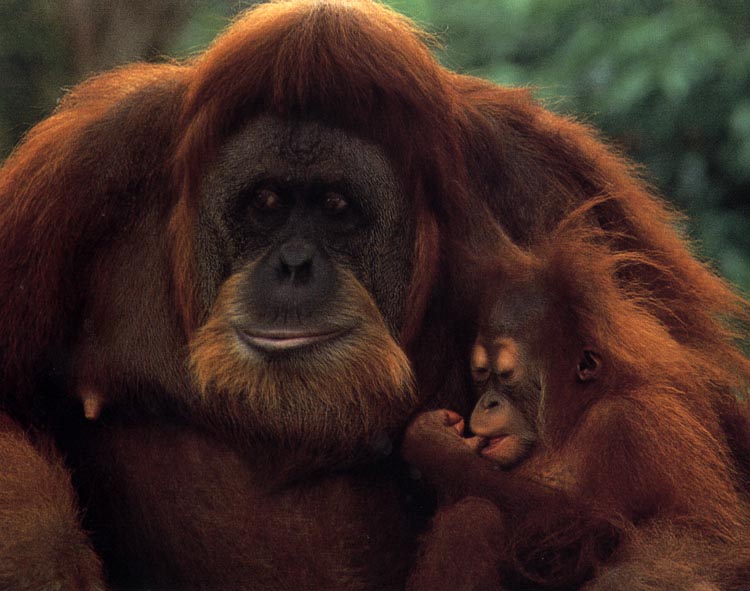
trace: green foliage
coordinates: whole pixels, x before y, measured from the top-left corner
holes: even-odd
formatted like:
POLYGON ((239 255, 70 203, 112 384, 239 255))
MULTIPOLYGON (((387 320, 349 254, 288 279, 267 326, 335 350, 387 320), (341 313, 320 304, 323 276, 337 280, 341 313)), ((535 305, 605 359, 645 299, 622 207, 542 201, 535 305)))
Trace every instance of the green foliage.
POLYGON ((197 3, 192 17, 176 39, 169 54, 176 57, 188 57, 201 51, 207 47, 218 33, 229 24, 231 16, 241 8, 246 8, 256 2, 247 2, 241 3, 235 2, 229 3, 225 0, 204 0, 197 3))
POLYGON ((4 156, 30 126, 50 113, 61 93, 61 88, 71 80, 71 61, 57 11, 51 6, 55 3, 21 0, 3 0, 0 4, 0 162, 4 156))

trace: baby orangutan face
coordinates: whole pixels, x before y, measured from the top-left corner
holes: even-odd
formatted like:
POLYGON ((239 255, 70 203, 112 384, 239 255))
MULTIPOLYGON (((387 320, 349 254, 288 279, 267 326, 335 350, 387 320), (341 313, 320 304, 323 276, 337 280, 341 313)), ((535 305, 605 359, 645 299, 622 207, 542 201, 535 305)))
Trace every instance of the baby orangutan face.
POLYGON ((471 362, 472 376, 478 400, 470 418, 470 428, 479 439, 473 442, 481 455, 505 468, 511 468, 524 459, 530 452, 537 438, 535 422, 541 399, 541 387, 537 376, 533 375, 532 365, 523 363, 522 344, 510 337, 486 338, 481 332, 473 347, 471 362))
MULTIPOLYGON (((512 468, 528 456, 540 436, 544 401, 550 393, 545 390, 549 385, 545 375, 548 362, 545 343, 547 318, 552 309, 539 284, 533 282, 514 286, 509 285, 500 293, 494 292, 483 307, 485 314, 480 320, 478 333, 471 352, 471 371, 477 402, 470 419, 470 427, 476 437, 466 441, 483 456, 505 468, 512 468)), ((583 383, 595 379, 602 364, 598 353, 588 347, 576 352, 571 351, 571 378, 583 383)))

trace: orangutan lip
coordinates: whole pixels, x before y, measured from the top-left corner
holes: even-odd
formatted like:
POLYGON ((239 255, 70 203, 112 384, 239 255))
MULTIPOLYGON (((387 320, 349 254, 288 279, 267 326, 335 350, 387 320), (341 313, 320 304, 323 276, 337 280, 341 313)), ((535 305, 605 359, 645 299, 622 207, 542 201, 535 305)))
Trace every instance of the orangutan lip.
POLYGON ((481 448, 480 453, 483 454, 490 452, 496 447, 502 443, 509 435, 504 434, 487 438, 481 448))
POLYGON ((339 329, 322 332, 307 332, 288 330, 254 330, 250 331, 238 329, 238 333, 244 342, 255 348, 268 352, 277 352, 288 351, 322 343, 340 337, 350 329, 339 329))

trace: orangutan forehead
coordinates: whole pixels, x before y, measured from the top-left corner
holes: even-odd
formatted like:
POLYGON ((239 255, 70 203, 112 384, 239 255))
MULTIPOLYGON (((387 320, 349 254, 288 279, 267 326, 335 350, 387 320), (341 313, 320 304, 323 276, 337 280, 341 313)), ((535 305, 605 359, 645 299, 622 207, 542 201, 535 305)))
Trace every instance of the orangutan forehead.
POLYGON ((283 120, 271 115, 264 115, 252 119, 239 129, 226 143, 220 153, 217 165, 224 172, 238 173, 245 178, 270 174, 277 178, 286 175, 292 180, 334 183, 342 180, 355 184, 363 182, 376 183, 380 186, 395 188, 398 183, 388 159, 380 148, 357 137, 352 133, 325 125, 316 121, 283 120))
POLYGON ((521 336, 529 331, 537 328, 551 305, 549 296, 539 285, 527 285, 512 289, 504 289, 497 292, 495 299, 488 302, 487 320, 482 323, 484 328, 493 333, 514 336, 521 336))

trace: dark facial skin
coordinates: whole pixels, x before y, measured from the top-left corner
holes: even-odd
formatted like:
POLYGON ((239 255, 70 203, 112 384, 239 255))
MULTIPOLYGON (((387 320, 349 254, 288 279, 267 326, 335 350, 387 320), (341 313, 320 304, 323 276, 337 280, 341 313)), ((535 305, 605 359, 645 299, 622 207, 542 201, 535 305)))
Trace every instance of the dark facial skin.
POLYGON ((481 307, 478 331, 472 350, 470 364, 477 402, 470 419, 470 428, 479 439, 471 441, 481 455, 506 469, 519 463, 529 454, 538 437, 537 420, 542 399, 541 377, 542 366, 535 352, 535 335, 540 333, 546 303, 545 294, 534 286, 513 288, 491 292, 481 307))
MULTIPOLYGON (((544 396, 543 383, 543 364, 537 353, 538 349, 537 337, 543 335, 544 314, 548 305, 543 293, 534 287, 519 286, 516 290, 493 295, 494 301, 483 306, 489 312, 480 322, 480 328, 471 353, 471 371, 477 402, 470 419, 470 427, 476 437, 466 441, 484 457, 506 469, 518 464, 530 454, 539 437, 539 415, 544 396)), ((576 379, 583 382, 595 378, 601 365, 598 354, 588 349, 583 349, 576 371, 576 379)))
POLYGON ((470 428, 479 439, 478 448, 481 455, 505 468, 509 468, 526 458, 537 438, 535 420, 541 398, 541 389, 532 369, 525 367, 522 361, 522 344, 511 338, 486 336, 480 332, 473 348, 471 362, 472 376, 478 400, 470 419, 470 428))
POLYGON ((397 343, 411 277, 414 234, 411 206, 393 167, 379 148, 345 132, 311 121, 298 122, 264 116, 251 120, 225 143, 204 182, 198 212, 197 238, 198 291, 205 305, 206 320, 190 341, 191 367, 204 400, 218 401, 207 409, 259 442, 277 450, 282 442, 293 450, 289 464, 295 471, 315 458, 322 466, 348 461, 359 451, 389 449, 378 441, 391 442, 417 404, 409 362, 397 343))
POLYGON ((414 233, 408 202, 389 162, 377 148, 343 132, 310 122, 295 123, 266 116, 252 120, 226 143, 206 182, 200 215, 202 228, 199 240, 205 259, 218 263, 212 268, 203 270, 202 276, 208 279, 201 289, 207 303, 212 302, 221 283, 230 275, 253 265, 240 289, 249 313, 242 325, 252 346, 269 349, 290 349, 308 345, 337 334, 335 297, 341 269, 349 270, 373 297, 392 333, 400 326, 411 270, 411 261, 402 254, 410 251, 414 233))

